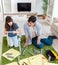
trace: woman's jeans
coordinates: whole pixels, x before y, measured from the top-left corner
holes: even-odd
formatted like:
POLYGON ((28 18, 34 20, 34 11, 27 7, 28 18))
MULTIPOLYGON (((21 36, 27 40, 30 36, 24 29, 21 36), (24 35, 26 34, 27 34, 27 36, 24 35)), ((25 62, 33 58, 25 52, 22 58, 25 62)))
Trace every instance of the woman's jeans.
POLYGON ((19 38, 16 37, 18 36, 13 36, 15 37, 8 37, 8 39, 9 43, 8 43, 10 47, 15 46, 13 47, 18 47, 19 46, 19 42, 20 42, 19 38))

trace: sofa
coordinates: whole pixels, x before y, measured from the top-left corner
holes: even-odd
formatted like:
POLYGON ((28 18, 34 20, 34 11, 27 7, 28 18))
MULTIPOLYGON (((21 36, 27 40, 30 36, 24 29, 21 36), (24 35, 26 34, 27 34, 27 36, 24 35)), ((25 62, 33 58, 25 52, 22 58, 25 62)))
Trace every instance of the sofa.
POLYGON ((52 25, 51 26, 51 31, 52 35, 55 35, 58 39, 58 18, 54 18, 53 21, 52 25))
POLYGON ((58 52, 58 23, 58 18, 55 18, 54 17, 53 22, 51 26, 51 31, 52 35, 56 36, 57 38, 57 39, 55 39, 53 40, 53 44, 52 45, 54 49, 58 52))

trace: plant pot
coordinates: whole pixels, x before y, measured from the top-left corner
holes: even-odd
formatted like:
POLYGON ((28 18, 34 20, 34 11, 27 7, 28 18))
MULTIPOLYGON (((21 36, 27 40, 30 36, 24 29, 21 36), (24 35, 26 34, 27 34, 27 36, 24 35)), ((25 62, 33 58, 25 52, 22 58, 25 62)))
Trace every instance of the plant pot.
POLYGON ((46 17, 46 15, 44 15, 43 14, 42 19, 45 19, 46 17))

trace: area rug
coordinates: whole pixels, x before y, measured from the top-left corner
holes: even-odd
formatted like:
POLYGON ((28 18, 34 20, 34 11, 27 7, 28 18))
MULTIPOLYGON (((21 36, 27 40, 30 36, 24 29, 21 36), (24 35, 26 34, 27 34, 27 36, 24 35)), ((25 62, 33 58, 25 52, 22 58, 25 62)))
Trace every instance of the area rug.
POLYGON ((2 54, 2 56, 11 61, 13 60, 20 55, 20 51, 18 49, 18 51, 12 48, 6 51, 6 52, 2 54))
MULTIPOLYGON (((24 59, 32 56, 31 55, 30 53, 29 55, 29 51, 33 53, 35 55, 37 54, 34 52, 34 48, 38 49, 36 50, 41 50, 37 48, 32 45, 30 45, 29 47, 28 45, 27 51, 26 49, 25 55, 22 55, 21 53, 20 59, 24 59)), ((2 54, 8 50, 12 48, 7 47, 7 38, 5 37, 3 37, 3 38, 2 42, 3 40, 2 45, 2 54)), ((42 54, 47 58, 46 54, 46 50, 54 50, 56 52, 52 46, 47 46, 45 45, 42 49, 42 54)), ((2 56, 1 59, 2 59, 1 62, 2 60, 1 65, 3 65, 11 63, 11 61, 8 60, 2 56)), ((21 39, 22 52, 24 49, 25 38, 24 34, 21 39)), ((12 62, 18 62, 18 58, 16 57, 12 62)), ((53 63, 58 63, 58 60, 53 60, 55 61, 49 61, 53 63)), ((18 50, 20 49, 18 48, 16 48, 12 47, 13 49, 18 50)))

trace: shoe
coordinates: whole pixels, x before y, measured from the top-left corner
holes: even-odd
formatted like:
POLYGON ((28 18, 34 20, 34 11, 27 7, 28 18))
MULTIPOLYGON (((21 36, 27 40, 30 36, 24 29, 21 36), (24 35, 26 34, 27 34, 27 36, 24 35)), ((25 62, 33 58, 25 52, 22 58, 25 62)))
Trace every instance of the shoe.
POLYGON ((57 39, 57 37, 53 35, 54 36, 51 35, 47 37, 49 38, 47 39, 57 39))
POLYGON ((38 50, 34 48, 34 52, 37 54, 41 54, 41 51, 38 50))

